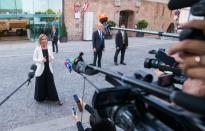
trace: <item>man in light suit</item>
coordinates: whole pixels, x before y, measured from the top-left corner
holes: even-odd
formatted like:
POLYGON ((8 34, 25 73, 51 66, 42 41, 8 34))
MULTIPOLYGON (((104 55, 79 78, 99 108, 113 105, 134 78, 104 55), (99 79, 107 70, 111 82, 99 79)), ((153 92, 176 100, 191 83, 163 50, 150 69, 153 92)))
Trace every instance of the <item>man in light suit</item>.
MULTIPOLYGON (((115 41, 116 45, 116 51, 114 57, 114 64, 117 65, 118 65, 117 62, 117 58, 120 51, 121 51, 121 57, 120 64, 125 65, 127 64, 124 62, 124 59, 125 51, 128 46, 128 36, 126 31, 121 31, 119 30, 116 35, 115 41)), ((121 25, 121 28, 125 28, 125 25, 121 25)))
POLYGON ((104 50, 105 46, 104 34, 102 30, 103 29, 103 25, 100 23, 98 23, 97 27, 97 31, 93 32, 92 39, 93 48, 94 56, 93 65, 96 66, 96 62, 98 58, 98 67, 101 67, 101 65, 102 51, 104 50))

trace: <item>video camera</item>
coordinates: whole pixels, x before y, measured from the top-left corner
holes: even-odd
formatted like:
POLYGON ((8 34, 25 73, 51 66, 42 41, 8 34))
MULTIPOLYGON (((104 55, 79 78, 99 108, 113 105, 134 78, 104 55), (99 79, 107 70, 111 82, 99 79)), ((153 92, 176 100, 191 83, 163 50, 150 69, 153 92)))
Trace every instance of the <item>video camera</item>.
POLYGON ((164 73, 158 77, 158 82, 157 80, 158 85, 165 87, 173 87, 174 84, 183 84, 184 82, 187 78, 183 73, 182 70, 177 67, 178 64, 173 57, 168 56, 165 52, 165 49, 159 49, 158 51, 154 50, 150 50, 149 53, 149 54, 153 54, 155 55, 155 59, 151 58, 146 58, 144 62, 144 67, 147 68, 154 68, 159 70, 164 73))
POLYGON ((113 87, 105 88, 96 90, 92 99, 92 106, 97 112, 101 118, 109 118, 117 125, 123 129, 127 131, 144 130, 184 130, 205 130, 205 126, 203 121, 205 114, 205 107, 204 105, 205 99, 186 94, 179 90, 169 90, 150 81, 146 81, 145 78, 148 75, 142 75, 139 77, 130 77, 126 76, 122 73, 118 72, 112 72, 90 65, 86 64, 81 55, 79 55, 74 65, 73 66, 73 70, 78 73, 88 75, 94 75, 98 73, 105 74, 106 81, 113 85, 113 87))

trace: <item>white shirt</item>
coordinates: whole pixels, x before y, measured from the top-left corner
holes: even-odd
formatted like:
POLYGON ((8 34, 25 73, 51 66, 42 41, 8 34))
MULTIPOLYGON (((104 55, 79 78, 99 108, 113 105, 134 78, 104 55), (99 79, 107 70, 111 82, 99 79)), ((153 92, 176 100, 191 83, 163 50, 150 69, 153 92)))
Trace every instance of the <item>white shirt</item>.
POLYGON ((103 31, 99 30, 98 31, 100 38, 102 38, 102 32, 103 31))

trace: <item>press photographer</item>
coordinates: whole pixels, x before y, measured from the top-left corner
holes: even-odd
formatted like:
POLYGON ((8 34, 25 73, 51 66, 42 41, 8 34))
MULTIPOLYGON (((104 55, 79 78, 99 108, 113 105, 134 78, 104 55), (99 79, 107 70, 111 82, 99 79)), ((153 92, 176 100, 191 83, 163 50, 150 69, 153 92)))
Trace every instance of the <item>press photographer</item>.
POLYGON ((116 128, 114 124, 111 120, 107 118, 103 119, 101 119, 95 110, 89 105, 83 101, 79 99, 77 95, 74 95, 74 99, 75 99, 77 105, 80 112, 84 112, 82 111, 85 110, 90 114, 90 122, 91 128, 88 128, 84 129, 81 122, 80 123, 79 115, 78 117, 77 112, 75 108, 71 108, 73 109, 73 117, 76 122, 78 130, 79 131, 106 131, 104 130, 111 131, 116 131, 116 128))

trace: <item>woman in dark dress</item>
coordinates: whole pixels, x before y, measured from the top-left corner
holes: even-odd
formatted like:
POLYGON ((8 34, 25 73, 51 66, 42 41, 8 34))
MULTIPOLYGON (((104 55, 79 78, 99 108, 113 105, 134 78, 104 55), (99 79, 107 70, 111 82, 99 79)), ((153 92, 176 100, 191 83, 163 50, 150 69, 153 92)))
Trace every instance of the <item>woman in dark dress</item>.
POLYGON ((35 75, 36 76, 35 91, 34 98, 35 100, 40 102, 46 100, 55 101, 60 105, 62 105, 62 102, 60 102, 55 85, 54 79, 53 76, 53 72, 52 63, 54 59, 53 53, 51 49, 47 47, 48 43, 47 37, 45 34, 41 34, 39 37, 39 46, 36 47, 33 56, 33 60, 36 64, 37 65, 37 69, 35 75))

